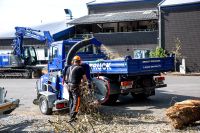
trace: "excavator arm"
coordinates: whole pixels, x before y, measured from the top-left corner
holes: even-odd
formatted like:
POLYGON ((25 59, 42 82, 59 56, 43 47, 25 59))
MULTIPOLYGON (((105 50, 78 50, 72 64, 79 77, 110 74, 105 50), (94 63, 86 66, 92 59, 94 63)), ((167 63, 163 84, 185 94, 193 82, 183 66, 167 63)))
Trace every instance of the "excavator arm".
POLYGON ((16 37, 14 38, 12 46, 13 46, 13 51, 14 55, 18 55, 16 56, 23 58, 24 56, 24 54, 23 41, 25 37, 29 38, 33 38, 40 41, 46 41, 46 44, 49 48, 50 44, 54 41, 53 40, 52 36, 51 36, 49 31, 45 31, 41 32, 40 30, 37 30, 25 27, 15 27, 16 33, 15 31, 15 35, 16 37))

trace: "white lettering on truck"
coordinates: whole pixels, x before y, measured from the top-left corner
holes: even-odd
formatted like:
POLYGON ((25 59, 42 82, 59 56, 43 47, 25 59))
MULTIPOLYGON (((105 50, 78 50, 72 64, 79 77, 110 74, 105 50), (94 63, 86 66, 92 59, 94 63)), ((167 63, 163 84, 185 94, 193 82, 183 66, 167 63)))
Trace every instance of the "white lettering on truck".
POLYGON ((93 64, 89 64, 93 71, 94 70, 111 70, 111 66, 110 68, 111 63, 97 63, 93 64))

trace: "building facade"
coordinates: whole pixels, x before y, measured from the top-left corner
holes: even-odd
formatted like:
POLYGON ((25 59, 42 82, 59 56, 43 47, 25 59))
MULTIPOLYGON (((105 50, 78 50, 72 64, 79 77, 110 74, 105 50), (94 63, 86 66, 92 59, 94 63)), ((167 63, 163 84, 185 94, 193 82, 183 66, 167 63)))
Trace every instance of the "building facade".
POLYGON ((158 18, 157 5, 161 0, 127 0, 127 1, 102 3, 97 1, 87 4, 89 14, 80 18, 73 20, 67 24, 75 24, 76 34, 94 34, 92 35, 103 43, 103 49, 109 51, 106 53, 110 53, 117 56, 122 57, 129 55, 136 58, 141 58, 138 56, 138 52, 141 53, 148 52, 153 49, 158 45, 158 18))
POLYGON ((161 38, 161 45, 169 52, 177 50, 176 46, 177 44, 181 47, 180 51, 181 57, 178 58, 177 69, 179 69, 179 67, 178 67, 181 63, 181 59, 183 58, 185 59, 186 71, 189 72, 200 72, 200 19, 200 0, 183 0, 185 1, 177 0, 175 1, 167 0, 160 4, 161 22, 161 30, 160 34, 161 38))

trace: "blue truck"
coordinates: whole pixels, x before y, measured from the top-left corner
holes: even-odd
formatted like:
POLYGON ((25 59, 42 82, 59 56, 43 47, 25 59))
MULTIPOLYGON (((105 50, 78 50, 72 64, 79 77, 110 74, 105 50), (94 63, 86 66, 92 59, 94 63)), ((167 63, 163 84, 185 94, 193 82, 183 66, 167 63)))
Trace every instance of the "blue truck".
POLYGON ((67 94, 62 84, 62 75, 61 73, 65 65, 70 65, 72 58, 76 55, 80 55, 83 61, 82 65, 86 69, 87 77, 94 86, 95 97, 101 104, 110 105, 114 104, 118 98, 119 95, 128 95, 130 92, 133 97, 140 98, 145 98, 150 96, 155 95, 155 88, 164 87, 167 85, 164 82, 165 78, 160 74, 163 72, 172 71, 174 67, 174 57, 156 58, 136 59, 132 59, 130 55, 122 59, 114 60, 109 60, 105 54, 100 50, 101 42, 100 42, 94 38, 90 38, 88 39, 77 40, 71 39, 65 40, 66 43, 60 43, 54 42, 50 47, 50 59, 48 65, 48 73, 43 75, 37 82, 36 85, 37 98, 36 98, 34 103, 38 103, 41 113, 48 115, 52 113, 52 111, 57 110, 62 110, 68 108, 68 99, 65 98, 67 94))

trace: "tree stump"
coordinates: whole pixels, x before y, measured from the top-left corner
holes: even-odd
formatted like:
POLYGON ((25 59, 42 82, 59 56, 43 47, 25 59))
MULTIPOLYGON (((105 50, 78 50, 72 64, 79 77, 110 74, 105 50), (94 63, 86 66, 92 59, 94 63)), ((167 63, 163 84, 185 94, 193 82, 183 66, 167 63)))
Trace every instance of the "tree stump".
POLYGON ((183 128, 183 127, 193 123, 200 120, 200 100, 186 100, 184 101, 175 103, 175 105, 171 107, 166 110, 166 114, 169 118, 171 120, 172 124, 175 127, 173 128, 179 129, 183 128))

